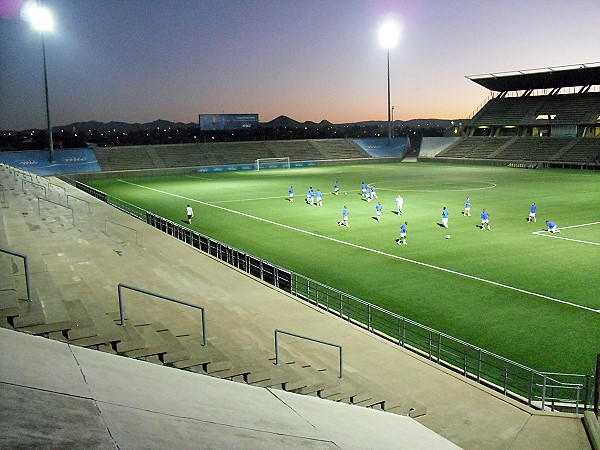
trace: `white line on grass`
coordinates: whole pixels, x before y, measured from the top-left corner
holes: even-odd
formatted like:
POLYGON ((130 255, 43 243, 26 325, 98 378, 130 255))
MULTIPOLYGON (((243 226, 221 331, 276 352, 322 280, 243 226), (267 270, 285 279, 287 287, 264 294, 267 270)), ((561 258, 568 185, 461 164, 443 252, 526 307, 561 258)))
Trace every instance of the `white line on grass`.
POLYGON ((145 186, 119 179, 118 181, 134 186, 197 203, 219 209, 249 218, 320 238, 359 249, 371 252, 392 258, 408 262, 426 267, 460 276, 504 288, 545 299, 564 304, 577 308, 586 310, 591 312, 600 313, 600 310, 595 309, 540 294, 478 277, 422 262, 395 255, 333 238, 265 219, 248 214, 180 195, 145 186))
MULTIPOLYGON (((563 237, 561 236, 557 236, 554 234, 546 234, 550 232, 544 230, 539 231, 531 233, 540 236, 548 237, 552 238, 565 240, 574 242, 578 242, 593 245, 600 245, 600 243, 581 240, 563 237)), ((594 222, 592 223, 583 224, 564 227, 558 229, 561 230, 579 227, 593 225, 600 224, 600 222, 594 222)))
POLYGON ((496 188, 497 184, 489 182, 481 182, 490 184, 490 186, 471 188, 451 189, 447 189, 441 188, 436 190, 420 189, 410 189, 400 188, 402 189, 394 188, 380 188, 376 185, 377 190, 391 191, 414 192, 451 192, 472 191, 483 190, 496 188))

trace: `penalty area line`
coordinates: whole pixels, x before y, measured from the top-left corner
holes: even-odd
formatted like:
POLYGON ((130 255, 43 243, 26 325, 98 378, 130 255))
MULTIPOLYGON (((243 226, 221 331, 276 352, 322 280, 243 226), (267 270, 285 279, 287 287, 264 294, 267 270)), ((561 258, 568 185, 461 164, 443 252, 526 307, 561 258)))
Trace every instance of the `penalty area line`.
MULTIPOLYGON (((570 238, 559 236, 555 236, 557 235, 551 233, 546 230, 540 230, 542 231, 532 232, 532 234, 551 238, 560 239, 569 241, 583 243, 593 245, 600 245, 600 243, 581 240, 570 238)), ((569 226, 558 228, 558 230, 562 230, 579 227, 600 224, 600 222, 594 222, 590 223, 569 226)))
POLYGON ((283 224, 217 205, 176 194, 118 179, 120 182, 166 195, 171 196, 218 209, 235 214, 298 232, 334 242, 351 247, 371 252, 395 259, 415 264, 477 281, 544 299, 600 314, 600 310, 595 309, 530 291, 463 273, 426 263, 395 255, 337 239, 287 225, 283 224))

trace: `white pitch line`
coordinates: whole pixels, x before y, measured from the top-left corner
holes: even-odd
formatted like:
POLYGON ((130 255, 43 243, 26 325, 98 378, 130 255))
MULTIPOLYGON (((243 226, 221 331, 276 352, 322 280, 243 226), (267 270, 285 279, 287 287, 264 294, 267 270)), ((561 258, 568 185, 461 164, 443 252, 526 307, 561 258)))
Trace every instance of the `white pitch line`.
MULTIPOLYGON (((578 242, 593 245, 600 245, 600 243, 581 240, 559 236, 557 236, 554 234, 545 234, 550 232, 544 230, 539 231, 531 233, 540 236, 566 240, 569 241, 578 242)), ((557 229, 561 230, 580 227, 585 226, 600 224, 600 222, 594 222, 590 223, 568 226, 559 228, 557 229)))
POLYGON ((191 198, 153 188, 133 183, 119 179, 118 181, 138 187, 171 196, 176 197, 222 210, 256 220, 271 224, 316 237, 374 253, 441 271, 464 277, 496 286, 512 290, 537 297, 564 304, 596 313, 600 313, 600 310, 595 309, 536 293, 467 274, 421 262, 362 246, 315 233, 272 221, 241 212, 191 198))
POLYGON ((399 189, 393 188, 380 188, 376 186, 377 190, 393 191, 412 192, 464 192, 482 190, 497 188, 497 184, 489 182, 482 182, 490 184, 490 186, 462 189, 443 189, 443 188, 435 190, 417 189, 407 189, 403 188, 399 189))

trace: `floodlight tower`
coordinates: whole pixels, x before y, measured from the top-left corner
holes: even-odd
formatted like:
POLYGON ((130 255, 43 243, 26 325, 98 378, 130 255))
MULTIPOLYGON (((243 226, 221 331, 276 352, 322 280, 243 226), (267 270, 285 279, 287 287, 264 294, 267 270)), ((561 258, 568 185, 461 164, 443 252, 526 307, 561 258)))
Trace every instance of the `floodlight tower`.
POLYGON ((55 163, 55 156, 54 152, 52 131, 50 117, 48 88, 47 67, 45 44, 45 33, 53 30, 54 22, 51 12, 46 8, 37 4, 30 3, 26 12, 27 20, 31 21, 33 27, 40 32, 42 40, 43 66, 44 78, 45 98, 46 110, 49 158, 51 163, 55 163))
POLYGON ((387 49, 387 89, 388 111, 388 146, 391 146, 392 140, 391 104, 390 85, 390 49, 396 45, 398 41, 400 32, 398 24, 394 21, 388 20, 379 28, 379 38, 381 45, 387 49))

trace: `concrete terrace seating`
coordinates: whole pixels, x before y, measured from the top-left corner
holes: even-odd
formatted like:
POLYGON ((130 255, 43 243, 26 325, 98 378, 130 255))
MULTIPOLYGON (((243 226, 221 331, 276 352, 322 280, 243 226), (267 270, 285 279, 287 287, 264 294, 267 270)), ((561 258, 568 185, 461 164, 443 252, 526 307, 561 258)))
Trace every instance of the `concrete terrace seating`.
POLYGON ((266 141, 265 143, 267 146, 273 153, 277 157, 289 157, 291 161, 300 161, 323 160, 328 158, 308 140, 295 140, 291 141, 266 141))
POLYGON ((445 150, 439 153, 436 157, 465 158, 488 158, 502 146, 509 142, 510 138, 475 137, 471 137, 459 141, 445 150))
POLYGON ((535 112, 536 115, 546 114, 551 115, 557 115, 551 122, 557 124, 568 124, 595 123, 600 111, 600 93, 594 91, 594 93, 559 95, 545 97, 545 101, 535 112))
POLYGON ((554 155, 558 153, 564 147, 572 142, 573 138, 554 138, 552 137, 546 138, 522 137, 515 140, 508 146, 493 156, 495 159, 527 161, 547 161, 552 160, 554 155))
POLYGON ((103 171, 122 170, 149 169, 163 167, 162 161, 156 159, 151 153, 148 147, 138 146, 130 146, 126 147, 119 147, 115 148, 109 147, 104 148, 100 147, 93 149, 98 162, 103 171))
POLYGON ((328 159, 345 159, 364 158, 368 158, 372 157, 368 153, 352 140, 348 139, 329 139, 325 140, 310 140, 311 144, 316 148, 328 159))
POLYGON ((537 121, 536 116, 541 115, 553 115, 552 124, 568 124, 595 123, 600 109, 600 92, 579 94, 563 94, 548 96, 511 97, 491 99, 471 120, 472 126, 499 126, 534 125, 539 122, 547 125, 548 121, 537 121))
POLYGON ((555 160, 566 162, 576 162, 585 163, 596 162, 595 157, 600 153, 600 139, 594 138, 579 138, 574 144, 555 160))
POLYGON ((346 159, 371 157, 350 139, 333 139, 331 140, 319 140, 268 141, 182 144, 127 147, 112 147, 98 148, 94 150, 98 161, 103 171, 109 171, 185 167, 200 167, 237 164, 252 164, 259 158, 289 157, 291 161, 305 161, 331 159, 346 159))
POLYGON ((532 96, 530 97, 520 97, 498 98, 491 99, 473 118, 470 123, 474 126, 480 126, 515 125, 531 122, 530 118, 534 113, 543 103, 545 97, 532 96))

